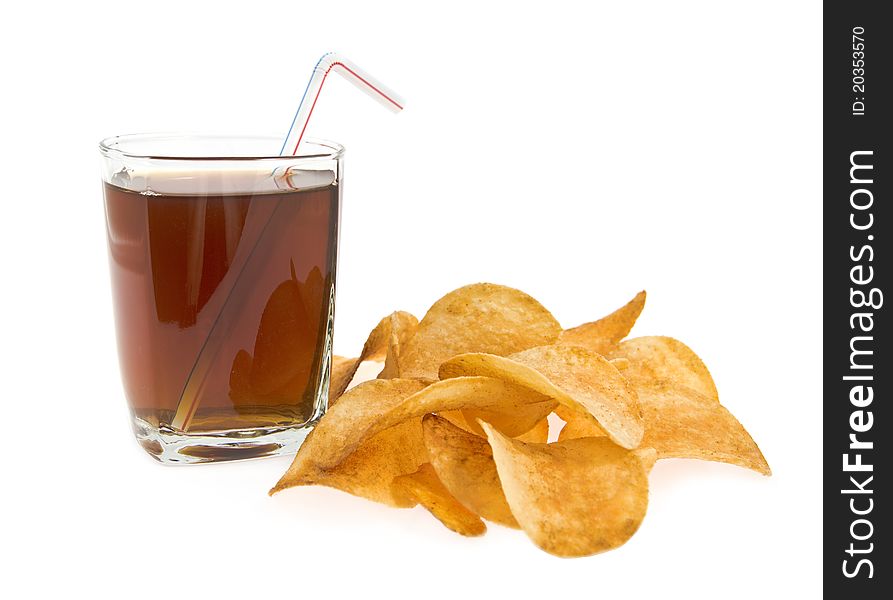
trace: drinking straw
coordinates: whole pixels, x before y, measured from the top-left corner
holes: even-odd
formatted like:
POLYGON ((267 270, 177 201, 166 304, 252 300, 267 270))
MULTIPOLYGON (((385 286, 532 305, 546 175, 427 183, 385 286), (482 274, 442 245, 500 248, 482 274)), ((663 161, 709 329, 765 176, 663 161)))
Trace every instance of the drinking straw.
MULTIPOLYGON (((212 325, 186 381, 171 426, 181 431, 187 431, 198 407, 207 376, 228 333, 229 328, 235 323, 243 298, 232 294, 239 286, 252 284, 243 280, 245 273, 252 270, 246 268, 264 238, 271 223, 275 221, 279 203, 272 210, 268 202, 253 204, 249 214, 263 223, 258 239, 247 255, 238 256, 230 268, 236 275, 224 302, 212 325), (231 318, 222 318, 227 312, 231 318)), ((392 112, 400 112, 405 104, 402 98, 348 59, 335 53, 326 53, 318 61, 307 85, 280 152, 280 156, 296 155, 326 78, 333 69, 392 112)))
POLYGON ((281 149, 279 155, 296 155, 311 116, 319 97, 328 74, 334 70, 362 91, 394 113, 401 111, 405 104, 402 98, 347 58, 338 54, 329 52, 323 55, 317 63, 310 78, 281 149))

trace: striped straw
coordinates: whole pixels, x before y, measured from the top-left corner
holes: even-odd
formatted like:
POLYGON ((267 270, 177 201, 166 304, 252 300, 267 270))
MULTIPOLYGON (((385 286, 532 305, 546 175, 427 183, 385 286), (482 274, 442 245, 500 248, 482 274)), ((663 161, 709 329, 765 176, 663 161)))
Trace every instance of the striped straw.
POLYGON ((326 78, 333 70, 385 107, 395 113, 403 110, 404 102, 402 98, 348 59, 335 53, 326 53, 319 59, 310 78, 281 149, 280 155, 296 155, 326 78))
MULTIPOLYGON (((333 69, 395 114, 403 109, 404 101, 394 92, 382 84, 351 61, 334 53, 327 53, 320 58, 313 71, 280 152, 280 156, 297 155, 299 147, 327 76, 333 69)), ((238 297, 233 305, 232 296, 227 296, 220 313, 215 320, 185 385, 172 424, 175 429, 187 431, 196 412, 207 373, 220 346, 220 340, 227 335, 226 322, 221 317, 225 310, 238 311, 238 297)), ((275 209, 263 218, 264 226, 261 235, 275 218, 275 209)), ((247 263, 246 261, 238 272, 232 289, 239 285, 247 263)), ((265 210, 269 210, 269 203, 260 203, 265 210)), ((255 252, 253 248, 247 258, 255 252)))

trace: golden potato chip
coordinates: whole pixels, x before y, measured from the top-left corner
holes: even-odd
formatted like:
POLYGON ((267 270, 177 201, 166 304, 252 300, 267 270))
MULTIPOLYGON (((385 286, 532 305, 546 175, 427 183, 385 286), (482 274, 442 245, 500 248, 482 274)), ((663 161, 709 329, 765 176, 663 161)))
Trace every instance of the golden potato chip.
POLYGON ((391 315, 391 325, 385 360, 385 365, 378 378, 387 379, 401 377, 403 354, 406 345, 415 334, 418 328, 419 322, 413 315, 403 312, 396 312, 391 315))
POLYGON ((381 361, 385 360, 392 331, 396 329, 413 329, 418 323, 416 317, 410 313, 403 311, 396 311, 382 319, 369 335, 363 349, 361 356, 363 360, 370 360, 381 361))
POLYGON ((602 437, 606 436, 605 432, 600 426, 576 411, 564 411, 569 413, 562 417, 565 421, 565 424, 560 431, 558 437, 558 441, 588 437, 602 437))
POLYGON ((421 420, 416 418, 387 429, 366 440, 352 453, 337 465, 328 470, 317 469, 312 463, 304 462, 280 481, 271 493, 293 486, 322 485, 341 490, 350 494, 396 507, 410 507, 416 504, 414 499, 406 496, 401 490, 393 488, 392 482, 395 477, 414 472, 428 460, 427 451, 422 439, 421 420))
POLYGON ((549 422, 548 418, 544 418, 535 425, 535 426, 525 433, 514 437, 521 441, 535 443, 547 443, 548 441, 550 430, 549 422))
POLYGON ((615 348, 620 341, 627 336, 644 308, 647 293, 643 290, 624 306, 607 316, 594 322, 587 323, 561 332, 558 344, 585 347, 600 354, 606 354, 615 348))
POLYGON ((554 400, 548 399, 542 402, 526 405, 509 407, 508 410, 503 409, 491 410, 463 409, 462 413, 470 431, 480 436, 486 435, 477 423, 477 419, 487 421, 503 433, 511 437, 517 437, 530 431, 535 426, 543 421, 552 411, 557 404, 554 400))
MULTIPOLYGON (((451 424, 466 432, 473 434, 479 437, 486 437, 478 422, 471 423, 471 418, 478 418, 477 415, 488 415, 498 420, 505 417, 505 413, 490 411, 469 410, 456 411, 443 411, 436 413, 451 424)), ((511 436, 522 441, 544 443, 548 442, 549 430, 548 414, 546 414, 525 432, 511 436)), ((506 429, 517 431, 524 428, 510 422, 506 429)), ((532 405, 538 414, 542 414, 542 405, 537 404, 532 405)), ((509 435, 505 429, 496 428, 509 435)), ((521 412, 527 407, 518 407, 521 412)), ((511 421, 511 417, 506 420, 511 421)))
POLYGON ((466 536, 480 536, 486 532, 486 526, 480 518, 464 506, 455 498, 450 493, 440 480, 431 465, 427 463, 421 466, 419 470, 414 473, 397 477, 394 481, 393 485, 423 506, 449 529, 466 536))
POLYGON ((557 441, 564 441, 568 439, 574 439, 582 437, 602 437, 606 435, 603 429, 596 423, 578 411, 563 405, 559 404, 554 411, 566 424, 560 429, 557 441))
POLYGON ((490 521, 514 528, 519 528, 505 499, 496 469, 491 448, 486 440, 466 431, 435 415, 429 415, 423 418, 424 439, 432 465, 442 483, 456 499, 473 512, 490 521))
POLYGON ((534 390, 508 382, 488 377, 458 377, 432 384, 414 395, 401 404, 382 416, 380 421, 374 425, 373 432, 406 419, 431 413, 448 414, 452 411, 460 411, 467 427, 472 432, 483 432, 476 423, 472 425, 465 414, 486 414, 494 417, 493 426, 511 436, 526 433, 551 411, 554 401, 534 390))
POLYGON ((646 473, 649 474, 657 460, 658 456, 657 451, 652 448, 642 447, 631 451, 634 454, 639 458, 646 473))
POLYGON ((646 425, 642 446, 654 448, 659 458, 689 458, 729 463, 751 469, 765 475, 771 475, 771 469, 751 436, 731 413, 717 401, 702 395, 688 388, 680 387, 657 390, 645 388, 640 389, 639 397, 646 425))
POLYGON ((446 420, 455 426, 467 432, 473 433, 473 432, 470 426, 467 422, 461 410, 457 410, 453 411, 440 411, 435 414, 446 420))
POLYGON ((333 368, 330 383, 330 401, 339 397, 344 393, 354 377, 361 363, 367 360, 385 360, 391 340, 391 333, 395 330, 402 332, 414 329, 418 322, 412 314, 402 311, 397 311, 382 319, 370 333, 359 356, 350 363, 346 362, 340 365, 337 371, 333 368))
POLYGON ((636 531, 644 518, 648 502, 647 458, 621 448, 605 438, 585 438, 550 444, 529 444, 506 437, 487 424, 481 423, 488 436, 497 470, 508 505, 520 526, 537 546, 554 555, 567 557, 584 556, 616 548, 626 542, 636 531))
POLYGON ((328 406, 331 407, 338 398, 349 385, 355 374, 360 361, 358 358, 350 358, 333 355, 331 369, 328 406))
POLYGON ((629 367, 630 363, 628 359, 624 357, 616 357, 618 358, 613 358, 608 361, 613 365, 620 371, 625 371, 629 367))
MULTIPOLYGON (((341 396, 319 421, 303 443, 288 470, 272 490, 271 493, 296 485, 320 482, 323 477, 322 471, 331 470, 356 450, 362 441, 380 432, 384 428, 352 441, 350 448, 345 450, 343 446, 344 440, 354 433, 355 428, 363 428, 367 422, 374 421, 382 414, 403 402, 407 398, 424 388, 424 384, 411 380, 394 379, 390 380, 372 380, 359 384, 341 396)), ((415 461, 415 457, 410 456, 407 463, 395 464, 393 468, 398 471, 415 461)), ((370 452, 375 449, 382 450, 379 446, 372 445, 370 452)), ((385 437, 384 442, 396 441, 385 437)), ((388 485, 393 477, 387 479, 388 485)))
POLYGON ((630 364, 624 374, 636 389, 645 422, 645 434, 641 446, 655 448, 659 458, 690 458, 730 463, 754 470, 765 475, 772 474, 769 466, 753 439, 733 415, 719 403, 716 387, 705 365, 693 351, 680 341, 666 337, 642 337, 628 340, 619 345, 616 353, 627 357, 630 364))
POLYGON ((558 404, 553 411, 556 415, 566 422, 569 422, 571 419, 580 414, 578 411, 568 406, 562 404, 558 404))
POLYGON ((624 371, 624 377, 635 386, 645 385, 653 388, 671 380, 674 385, 682 385, 691 389, 706 397, 718 400, 718 394, 713 380, 706 366, 693 350, 680 341, 670 337, 659 336, 636 337, 625 341, 611 353, 610 357, 627 358, 628 366, 624 371))
POLYGON ((614 442, 626 448, 638 447, 644 428, 635 393, 617 369, 603 357, 583 347, 552 345, 529 349, 506 358, 480 353, 458 355, 443 363, 440 369, 441 379, 465 375, 480 375, 502 379, 539 392, 581 413, 582 417, 601 427, 614 442))
POLYGON ((541 403, 548 399, 535 391, 496 379, 484 377, 463 377, 435 383, 426 387, 421 381, 404 379, 374 380, 363 383, 348 391, 319 422, 296 456, 293 466, 309 460, 318 469, 327 470, 338 464, 354 451, 363 441, 392 426, 431 413, 469 408, 487 409, 494 412, 507 412, 529 404, 541 403), (391 382, 394 387, 378 387, 391 382), (308 445, 312 449, 305 452, 308 445))
POLYGON ((484 352, 502 356, 556 341, 561 331, 560 325, 548 310, 527 294, 511 288, 493 284, 481 283, 460 288, 451 292, 436 302, 422 319, 414 336, 407 342, 401 363, 401 377, 436 380, 439 365, 448 358, 465 352, 484 352))
MULTIPOLYGON (((720 404, 714 381, 701 359, 681 341, 666 337, 641 337, 624 341, 645 305, 645 291, 605 318, 563 332, 554 317, 534 299, 518 290, 491 284, 476 284, 455 290, 437 301, 420 322, 407 312, 396 312, 379 321, 357 358, 332 357, 329 409, 307 438, 289 468, 270 493, 294 486, 321 484, 396 507, 422 505, 447 527, 464 535, 481 535, 487 530, 483 519, 521 529, 543 550, 559 556, 581 556, 609 550, 625 543, 640 526, 648 505, 648 475, 658 458, 694 458, 726 462, 769 474, 769 467, 755 442, 730 412, 720 404), (385 361, 377 380, 363 382, 345 393, 362 361, 385 361), (565 421, 554 444, 547 443, 560 421, 565 421)), ((270 397, 291 391, 294 375, 284 368, 291 354, 241 352, 235 357, 230 376, 230 395, 238 399, 261 384, 270 386, 270 397)), ((269 311, 270 340, 286 343, 294 331, 275 328, 285 309, 292 312, 304 296, 284 287, 269 311)))

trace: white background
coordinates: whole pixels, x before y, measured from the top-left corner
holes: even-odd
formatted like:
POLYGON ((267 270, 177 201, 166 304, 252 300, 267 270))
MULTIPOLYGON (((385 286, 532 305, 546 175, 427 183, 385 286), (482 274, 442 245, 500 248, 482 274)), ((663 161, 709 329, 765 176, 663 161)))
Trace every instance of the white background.
POLYGON ((2 59, 2 316, 3 595, 9 597, 374 597, 562 597, 811 598, 820 594, 821 484, 821 9, 817 2, 614 2, 595 5, 553 1, 528 9, 520 3, 200 2, 12 3, 0 23, 2 59), (137 131, 178 130, 284 134, 311 68, 322 51, 341 51, 408 98, 408 109, 394 117, 336 77, 328 82, 309 131, 348 146, 336 347, 339 354, 355 354, 378 317, 398 308, 420 315, 443 293, 466 282, 491 281, 519 287, 542 301, 567 327, 599 317, 646 288, 649 302, 634 333, 678 336, 702 355, 714 374, 723 401, 754 435, 775 472, 769 479, 735 467, 689 461, 663 461, 654 469, 649 512, 639 532, 619 551, 568 561, 541 553, 521 533, 492 525, 484 538, 465 539, 447 531, 421 509, 395 510, 324 488, 304 488, 266 497, 289 459, 193 468, 165 468, 151 461, 133 441, 117 372, 96 144, 104 136, 137 131))

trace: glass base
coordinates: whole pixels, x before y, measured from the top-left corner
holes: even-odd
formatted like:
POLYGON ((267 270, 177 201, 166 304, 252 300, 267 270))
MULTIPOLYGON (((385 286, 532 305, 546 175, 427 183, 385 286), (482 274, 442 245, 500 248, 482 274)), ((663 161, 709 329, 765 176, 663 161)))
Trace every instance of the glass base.
POLYGON ((157 427, 134 415, 133 420, 134 432, 139 443, 148 454, 163 464, 178 465, 242 460, 292 454, 296 453, 306 437, 313 428, 313 422, 301 426, 271 427, 191 433, 185 433, 164 427, 157 427))

